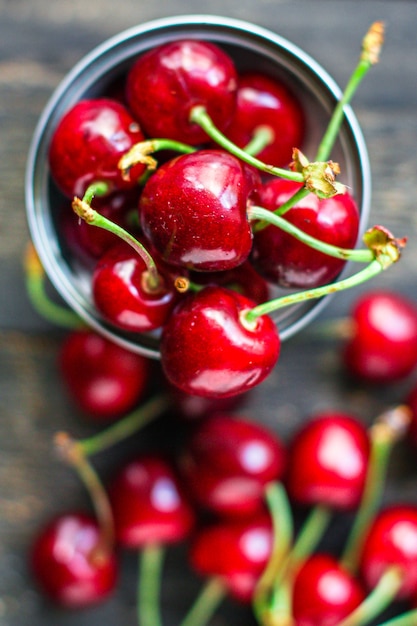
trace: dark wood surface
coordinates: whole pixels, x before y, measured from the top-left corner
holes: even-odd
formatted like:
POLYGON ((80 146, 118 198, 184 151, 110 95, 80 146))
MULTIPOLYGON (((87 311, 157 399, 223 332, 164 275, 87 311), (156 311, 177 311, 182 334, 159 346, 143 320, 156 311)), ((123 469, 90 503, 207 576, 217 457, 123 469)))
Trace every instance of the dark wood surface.
MULTIPOLYGON (((113 600, 94 610, 74 614, 51 608, 37 592, 27 568, 27 552, 34 530, 54 512, 87 504, 82 488, 70 471, 56 460, 50 444, 55 430, 66 429, 81 437, 91 431, 66 399, 55 365, 62 334, 44 321, 32 310, 25 293, 21 260, 28 238, 24 201, 24 176, 26 155, 35 124, 53 90, 75 62, 103 40, 135 24, 161 16, 190 13, 208 13, 237 17, 268 27, 307 50, 343 86, 355 64, 361 39, 372 21, 383 20, 386 24, 386 42, 380 64, 374 68, 358 91, 353 104, 367 142, 373 173, 373 197, 370 223, 382 223, 399 236, 408 235, 409 243, 399 264, 374 281, 374 286, 395 289, 417 300, 417 221, 415 207, 417 124, 417 5, 414 1, 331 0, 242 0, 238 3, 227 0, 152 2, 126 0, 116 3, 109 0, 53 0, 0 0, 0 288, 2 294, 0 308, 0 626, 135 625, 135 556, 126 555, 119 588, 113 600)), ((401 402, 413 379, 377 390, 347 383, 340 368, 338 339, 318 340, 309 328, 283 346, 281 359, 273 375, 249 397, 244 413, 274 426, 285 440, 311 413, 324 408, 336 408, 355 413, 367 421, 392 404, 401 402)), ((167 624, 177 625, 197 586, 178 565, 184 555, 176 549, 168 558, 164 593, 167 624)), ((386 501, 404 499, 417 503, 417 472, 410 451, 401 447, 394 455, 385 496, 386 501)), ((360 289, 333 297, 323 314, 324 320, 345 316, 360 289)), ((212 623, 253 623, 247 611, 226 605, 212 623)), ((107 471, 112 459, 106 455, 97 460, 99 470, 107 471)))

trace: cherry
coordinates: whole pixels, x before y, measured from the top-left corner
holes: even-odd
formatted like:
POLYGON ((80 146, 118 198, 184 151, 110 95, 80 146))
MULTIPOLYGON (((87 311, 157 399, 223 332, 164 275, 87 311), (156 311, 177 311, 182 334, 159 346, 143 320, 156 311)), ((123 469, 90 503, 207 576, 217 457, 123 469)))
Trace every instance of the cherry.
POLYGON ((319 552, 312 555, 305 561, 297 572, 294 581, 292 601, 293 613, 297 626, 335 626, 351 613, 365 598, 365 592, 359 580, 344 569, 333 555, 319 552))
POLYGON ((53 134, 49 149, 49 164, 52 178, 63 193, 70 198, 77 196, 82 197, 89 186, 98 182, 108 185, 108 191, 135 187, 138 179, 144 170, 144 165, 136 165, 129 180, 124 180, 118 165, 121 156, 134 145, 144 139, 141 129, 126 107, 119 102, 108 98, 83 99, 71 107, 60 120, 53 134))
POLYGON ((365 293, 356 300, 350 315, 352 326, 352 332, 344 347, 342 358, 348 372, 354 377, 360 380, 371 383, 390 383, 404 378, 412 372, 417 366, 417 304, 401 294, 385 290, 373 290, 365 293))
POLYGON ((98 261, 94 269, 92 277, 92 293, 94 302, 97 309, 106 319, 119 328, 134 332, 144 332, 160 328, 165 322, 178 298, 178 294, 172 282, 160 271, 159 276, 159 283, 155 286, 151 285, 146 264, 133 248, 124 241, 120 241, 106 251, 98 261))
POLYGON ((305 123, 303 111, 298 101, 283 83, 265 74, 252 72, 241 75, 238 80, 236 112, 226 134, 228 138, 241 148, 245 148, 251 141, 256 130, 261 127, 267 127, 272 134, 272 141, 259 151, 256 156, 262 161, 278 166, 284 166, 291 162, 293 147, 300 147, 305 134, 305 123))
POLYGON ((205 397, 189 394, 172 385, 168 384, 169 396, 172 404, 173 414, 180 419, 188 421, 199 420, 209 417, 213 412, 220 411, 230 411, 239 407, 247 396, 246 393, 237 394, 232 396, 217 398, 209 397, 205 397))
MULTIPOLYGON (((270 281, 283 287, 310 288, 329 283, 340 273, 345 264, 345 260, 326 255, 297 240, 291 235, 272 225, 270 225, 255 233, 251 258, 257 270, 270 281)), ((301 230, 317 239, 341 248, 352 249, 357 241, 359 226, 359 215, 357 204, 348 192, 328 198, 318 198, 316 194, 311 193, 285 212, 285 219, 301 230)), ((259 192, 262 206, 268 210, 275 211, 292 197, 302 187, 299 183, 279 178, 275 178, 266 182, 259 192)))
POLYGON ((179 460, 179 466, 182 479, 199 505, 204 508, 223 516, 247 515, 251 514, 264 505, 264 496, 265 486, 269 481, 278 480, 282 477, 285 465, 285 448, 280 439, 268 429, 243 417, 222 412, 215 412, 204 420, 199 422, 184 444, 179 460))
POLYGON ((289 495, 295 502, 304 505, 320 504, 342 510, 348 510, 357 506, 361 499, 366 477, 370 448, 369 436, 365 427, 357 418, 348 414, 331 411, 317 414, 298 430, 289 445, 286 480, 289 495))
POLYGON ((365 538, 360 559, 360 571, 367 586, 372 589, 377 585, 382 576, 388 569, 395 567, 399 569, 401 584, 397 592, 396 599, 404 599, 409 598, 417 593, 417 507, 410 504, 397 504, 388 506, 377 514, 365 538))
POLYGON ((212 149, 178 156, 161 165, 148 180, 141 194, 139 204, 141 225, 144 233, 154 247, 167 262, 193 269, 208 271, 226 270, 242 264, 249 255, 252 244, 252 233, 247 216, 247 208, 251 197, 256 192, 255 173, 233 156, 223 151, 212 149))
POLYGON ((115 473, 108 485, 108 491, 114 517, 116 540, 122 547, 136 549, 153 544, 169 544, 183 540, 192 529, 195 517, 193 509, 184 495, 178 479, 169 461, 157 454, 145 454, 125 463, 115 473))
POLYGON ((415 445, 417 445, 417 384, 414 384, 407 396, 406 401, 411 411, 411 417, 409 429, 409 435, 411 442, 415 445))
POLYGON ((102 551, 95 553, 98 544, 100 531, 95 519, 83 513, 66 513, 58 516, 46 524, 34 539, 31 549, 31 565, 35 579, 44 593, 52 600, 58 604, 70 609, 83 608, 104 601, 114 589, 117 579, 118 565, 115 553, 102 551))
POLYGON ((59 359, 60 372, 67 391, 74 402, 85 415, 97 421, 111 420, 121 416, 134 408, 146 392, 149 380, 149 362, 142 356, 131 352, 89 329, 77 329, 69 333, 63 341, 60 348, 59 359))
POLYGON ((191 109, 198 105, 204 106, 220 130, 225 130, 230 122, 236 105, 237 74, 233 61, 224 51, 214 44, 201 41, 184 39, 167 43, 148 51, 137 59, 128 73, 126 83, 126 97, 130 108, 149 137, 165 137, 197 145, 207 141, 207 135, 197 125, 190 122, 191 109))
POLYGON ((244 314, 254 306, 254 302, 237 293, 222 287, 208 286, 199 292, 187 295, 174 309, 162 330, 160 346, 162 368, 169 382, 188 394, 212 397, 226 397, 247 391, 264 380, 277 362, 280 349, 280 341, 278 331, 272 319, 266 315, 259 316, 254 322, 249 323, 245 321, 244 314))
POLYGON ((249 603, 252 599, 257 582, 267 563, 271 553, 273 538, 273 532, 270 517, 263 511, 253 517, 237 520, 221 520, 199 527, 191 538, 188 557, 191 568, 199 575, 205 577, 216 577, 222 580, 231 596, 240 602, 249 603))
MULTIPOLYGON (((90 266, 102 256, 117 240, 116 234, 102 228, 93 228, 81 219, 65 204, 63 208, 59 226, 65 244, 75 256, 79 260, 90 266)), ((136 189, 113 192, 103 197, 95 196, 90 205, 106 218, 132 232, 131 216, 136 210, 138 199, 138 193, 136 189)))

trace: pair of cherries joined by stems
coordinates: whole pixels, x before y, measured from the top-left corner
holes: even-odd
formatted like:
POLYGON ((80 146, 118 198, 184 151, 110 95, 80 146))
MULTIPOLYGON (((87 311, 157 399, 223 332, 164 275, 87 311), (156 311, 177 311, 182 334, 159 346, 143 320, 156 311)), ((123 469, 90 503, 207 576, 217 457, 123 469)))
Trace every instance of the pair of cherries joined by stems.
POLYGON ((395 600, 406 600, 413 608, 417 596, 416 557, 413 538, 417 532, 417 513, 414 505, 393 505, 379 510, 389 455, 394 443, 406 433, 410 416, 409 407, 401 406, 382 415, 368 428, 354 415, 335 412, 316 414, 297 430, 287 446, 272 431, 235 413, 218 412, 194 423, 176 453, 143 453, 122 463, 103 489, 87 459, 115 441, 100 434, 77 442, 58 437, 60 448, 88 485, 99 514, 100 525, 82 514, 63 514, 46 527, 35 540, 32 552, 33 569, 41 586, 57 603, 74 608, 91 605, 107 598, 117 583, 117 550, 138 550, 142 558, 139 574, 138 616, 141 624, 160 624, 160 588, 164 548, 179 542, 188 542, 188 566, 207 583, 181 624, 205 624, 226 595, 251 606, 260 625, 283 617, 296 626, 356 626, 369 623, 395 600), (317 548, 335 511, 355 511, 352 529, 341 558, 317 548), (293 536, 291 503, 311 510, 297 537, 293 536), (195 461, 203 455, 202 467, 195 461))
MULTIPOLYGON (((125 331, 158 333, 160 337, 161 362, 168 380, 184 392, 194 395, 224 397, 242 393, 263 381, 275 366, 280 354, 280 334, 270 314, 280 308, 352 286, 370 278, 396 261, 406 240, 397 240, 381 225, 365 233, 366 250, 353 250, 359 231, 358 209, 350 193, 336 179, 338 165, 326 160, 343 119, 343 107, 352 91, 339 103, 313 164, 296 147, 304 135, 302 108, 285 89, 267 76, 249 75, 239 76, 228 54, 209 42, 183 40, 162 45, 138 57, 126 75, 124 103, 109 97, 78 102, 64 115, 52 138, 49 156, 51 176, 63 193, 73 198, 73 210, 89 224, 111 231, 123 240, 103 252, 92 272, 92 295, 96 308, 104 318, 125 331), (138 211, 131 230, 104 216, 99 205, 123 189, 138 190, 138 211), (252 294, 263 292, 267 280, 283 287, 307 289, 275 299, 255 299, 252 294), (350 258, 370 264, 349 281, 332 282, 350 258), (160 151, 180 152, 159 165, 151 154, 160 151), (245 280, 243 273, 236 279, 239 268, 251 267, 245 280), (272 160, 274 166, 260 160, 260 156, 272 160), (290 168, 281 168, 293 158, 290 168)), ((382 25, 376 22, 367 34, 354 82, 375 62, 383 33, 382 25)))

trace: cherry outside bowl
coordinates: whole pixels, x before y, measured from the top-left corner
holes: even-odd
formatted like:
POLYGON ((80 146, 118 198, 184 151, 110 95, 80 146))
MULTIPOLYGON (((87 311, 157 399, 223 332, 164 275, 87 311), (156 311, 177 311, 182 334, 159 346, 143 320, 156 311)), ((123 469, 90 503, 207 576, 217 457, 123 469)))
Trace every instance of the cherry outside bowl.
MULTIPOLYGON (((94 306, 91 295, 90 273, 67 249, 57 226, 57 211, 61 198, 51 179, 47 156, 49 144, 54 130, 63 114, 81 98, 98 96, 106 92, 107 87, 123 77, 135 58, 142 53, 165 42, 185 38, 195 38, 213 42, 226 50, 232 57, 239 71, 264 71, 286 82, 304 106, 308 130, 307 143, 301 147, 308 156, 314 153, 342 91, 329 74, 312 58, 298 47, 274 32, 240 20, 208 15, 187 15, 156 20, 133 27, 105 41, 80 60, 57 87, 45 108, 36 127, 28 155, 25 186, 27 218, 32 239, 50 281, 63 299, 88 325, 126 348, 153 358, 159 357, 158 333, 132 334, 119 330, 104 320, 94 306)), ((363 135, 353 110, 348 105, 345 110, 345 119, 331 157, 341 165, 341 181, 351 187, 360 210, 360 235, 365 230, 369 214, 371 187, 369 160, 363 135)), ((315 318, 328 301, 329 296, 279 310, 275 315, 282 341, 289 338, 315 318)))

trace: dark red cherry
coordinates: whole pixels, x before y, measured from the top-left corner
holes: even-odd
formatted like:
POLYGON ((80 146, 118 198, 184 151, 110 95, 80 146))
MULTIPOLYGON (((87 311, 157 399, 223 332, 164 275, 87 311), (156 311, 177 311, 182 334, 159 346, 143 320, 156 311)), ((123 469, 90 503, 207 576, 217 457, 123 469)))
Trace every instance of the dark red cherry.
POLYGON ((68 513, 59 515, 44 526, 33 540, 30 557, 33 574, 42 591, 53 601, 66 608, 75 609, 84 608, 101 602, 107 599, 115 588, 118 571, 118 563, 114 552, 95 552, 99 539, 99 529, 95 520, 84 513, 68 513))
POLYGON ((253 514, 264 504, 265 486, 268 482, 281 479, 285 465, 285 448, 280 439, 269 429, 244 417, 227 413, 218 412, 198 423, 185 443, 179 458, 179 466, 182 479, 197 503, 202 507, 223 516, 237 516, 253 514))
POLYGON ((289 445, 286 481, 289 496, 296 502, 307 506, 321 504, 341 510, 348 510, 357 506, 362 496, 368 465, 370 445, 367 429, 359 419, 351 415, 337 412, 318 413, 298 430, 289 445))
POLYGON ((241 264, 248 258, 252 244, 252 233, 247 216, 247 210, 251 194, 255 193, 253 173, 240 161, 226 152, 213 149, 179 156, 160 166, 148 180, 141 194, 139 206, 141 227, 146 236, 165 261, 191 269, 210 271, 228 270, 241 264))
POLYGON ((147 390, 149 379, 149 363, 143 356, 133 353, 91 330, 87 329, 71 331, 62 342, 59 355, 59 363, 63 381, 68 392, 75 405, 86 415, 95 420, 111 420, 121 416, 135 407, 147 390))
POLYGON ((160 328, 166 321, 177 299, 178 295, 172 283, 160 273, 160 284, 156 287, 151 286, 148 281, 148 273, 145 263, 139 255, 130 245, 122 241, 113 246, 100 258, 95 267, 92 278, 92 294, 95 305, 104 318, 119 328, 134 332, 144 332, 160 328))
POLYGON ((409 438, 413 445, 417 445, 417 385, 415 382, 411 389, 408 393, 406 399, 406 403, 411 410, 411 419, 409 427, 409 438))
POLYGON ((241 520, 221 520, 202 527, 198 529, 191 541, 189 552, 189 562, 192 569, 202 577, 217 577, 222 580, 231 596, 240 601, 246 603, 251 601, 257 582, 265 567, 270 556, 273 542, 273 531, 269 515, 263 512, 254 517, 241 520))
POLYGON ((396 504, 387 507, 378 513, 366 535, 360 559, 360 570, 364 580, 369 589, 373 589, 387 569, 393 566, 399 568, 402 584, 396 596, 397 599, 405 599, 417 595, 417 506, 410 504, 396 504))
MULTIPOLYGON (((283 287, 311 288, 331 282, 343 269, 345 261, 315 250, 273 225, 271 225, 255 233, 253 245, 252 260, 259 272, 272 282, 283 287)), ((319 199, 315 194, 311 193, 284 214, 285 219, 306 233, 324 242, 343 248, 352 249, 357 241, 359 226, 359 215, 357 204, 348 192, 325 199, 319 199)), ((267 181, 260 192, 262 206, 272 212, 288 200, 300 187, 299 183, 278 178, 267 181)))
POLYGON ((224 51, 214 44, 207 42, 186 39, 167 43, 153 49, 140 56, 129 71, 126 84, 126 97, 130 108, 143 127, 146 134, 151 137, 165 137, 196 145, 207 141, 207 135, 195 124, 190 122, 190 111, 196 105, 204 106, 216 126, 222 131, 226 129, 234 112, 236 101, 237 75, 233 61, 224 51))
POLYGON ((164 544, 177 542, 185 539, 193 527, 195 516, 192 508, 185 497, 181 486, 169 462, 160 456, 156 455, 144 455, 128 462, 115 473, 108 487, 108 491, 114 517, 116 540, 124 547, 137 549, 150 544, 164 544))
POLYGON ((212 397, 227 397, 247 391, 263 381, 267 377, 278 360, 280 349, 280 340, 277 328, 271 318, 266 315, 258 317, 255 322, 248 324, 243 315, 254 306, 254 302, 237 293, 222 287, 209 286, 196 293, 188 294, 183 301, 176 306, 163 328, 160 346, 162 368, 169 382, 188 394, 212 397))
POLYGON ((340 565, 335 557, 324 553, 316 553, 309 557, 297 572, 294 582, 292 602, 294 618, 297 626, 336 626, 356 608, 365 599, 365 593, 359 580, 349 573, 340 565))
POLYGON ((140 164, 134 167, 129 181, 124 180, 118 167, 118 163, 122 155, 138 142, 142 141, 144 137, 138 123, 121 103, 108 98, 98 98, 79 101, 66 112, 59 122, 53 134, 49 150, 49 163, 52 178, 63 193, 70 198, 74 196, 82 197, 90 183, 103 182, 109 185, 109 192, 119 189, 131 188, 137 184, 137 180, 144 170, 144 166, 140 164))
MULTIPOLYGON (((63 206, 59 224, 59 230, 62 235, 64 244, 78 260, 89 266, 95 262, 113 245, 118 241, 117 236, 104 228, 94 227, 79 218, 67 203, 63 206)), ((132 233, 139 227, 132 222, 132 216, 136 217, 138 198, 138 193, 135 189, 115 192, 104 197, 95 196, 91 202, 91 206, 102 216, 132 233)))
POLYGON ((300 103, 285 84, 265 74, 252 72, 241 75, 238 80, 237 101, 236 111, 231 124, 226 133, 227 137, 242 149, 250 142, 256 129, 261 126, 267 126, 272 133, 273 140, 255 156, 263 161, 276 166, 285 166, 291 161, 293 148, 301 147, 305 132, 305 124, 304 115, 300 103))
POLYGON ((371 383, 389 383, 403 378, 410 374, 417 366, 417 303, 398 293, 385 290, 375 290, 365 293, 357 299, 351 311, 352 333, 344 347, 342 358, 348 372, 356 378, 371 383))

